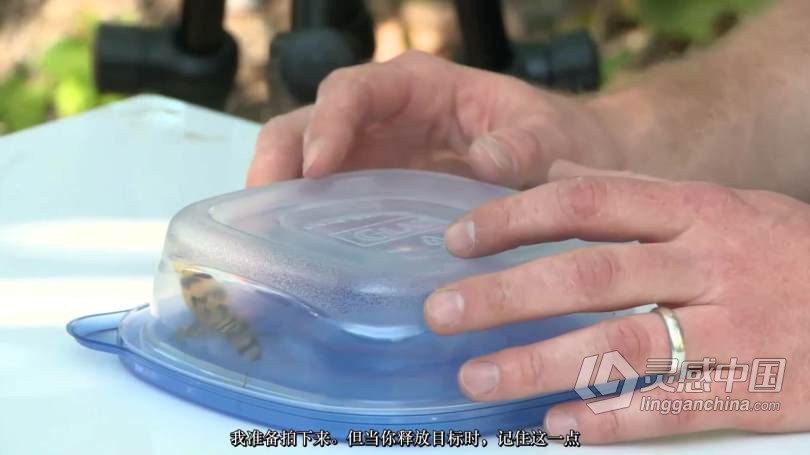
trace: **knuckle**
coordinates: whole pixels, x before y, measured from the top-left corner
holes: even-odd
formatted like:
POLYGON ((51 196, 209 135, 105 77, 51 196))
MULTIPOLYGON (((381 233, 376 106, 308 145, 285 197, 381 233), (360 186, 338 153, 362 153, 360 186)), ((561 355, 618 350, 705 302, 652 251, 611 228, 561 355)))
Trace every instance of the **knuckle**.
POLYGON ((280 129, 280 125, 282 122, 282 116, 276 116, 265 123, 261 128, 259 133, 259 137, 268 139, 272 138, 275 132, 280 129))
POLYGON ((696 215, 701 216, 718 215, 726 213, 738 206, 741 200, 735 190, 717 184, 700 182, 694 183, 683 184, 683 199, 684 205, 693 211, 696 215))
POLYGON ((697 418, 699 417, 699 411, 684 411, 676 413, 673 413, 673 416, 675 428, 682 429, 686 429, 693 428, 697 418))
POLYGON ((496 236, 508 235, 517 231, 519 218, 514 215, 521 213, 521 200, 519 195, 505 199, 501 204, 495 204, 495 217, 491 218, 496 224, 496 236))
POLYGON ((600 419, 599 426, 600 439, 608 441, 613 441, 621 439, 621 436, 623 432, 624 425, 619 415, 621 410, 604 413, 602 419, 600 419))
POLYGON ((543 378, 549 373, 545 369, 547 366, 546 355, 541 347, 538 345, 528 349, 526 361, 520 362, 521 368, 522 383, 531 389, 537 391, 544 390, 544 383, 543 378))
POLYGON ((362 66, 348 67, 339 68, 333 71, 319 84, 318 91, 318 99, 331 94, 347 95, 349 99, 363 96, 367 92, 368 84, 369 83, 362 66))
POLYGON ((608 191, 608 186, 606 180, 590 177, 578 177, 578 178, 562 181, 559 184, 556 191, 557 201, 560 211, 565 218, 576 223, 588 221, 598 216, 606 200, 608 191))
MULTIPOLYGON (((533 128, 520 126, 513 129, 510 139, 515 142, 510 146, 514 150, 524 151, 529 157, 529 163, 537 163, 543 159, 544 145, 540 138, 542 133, 533 128)), ((508 146, 509 139, 506 140, 508 146)))
POLYGON ((319 84, 317 92, 318 98, 322 98, 328 92, 341 85, 343 81, 349 79, 348 72, 351 71, 347 68, 339 68, 330 72, 319 84))
POLYGON ((518 225, 520 218, 517 214, 521 213, 518 198, 514 196, 495 201, 471 212, 471 217, 476 227, 476 235, 480 235, 482 241, 484 236, 490 239, 492 243, 497 244, 503 243, 509 239, 518 231, 518 225))
POLYGON ((618 276, 621 272, 619 261, 614 253, 604 250, 593 249, 589 250, 577 251, 570 256, 571 266, 571 280, 574 290, 585 299, 585 304, 602 297, 605 293, 614 287, 618 276))
POLYGON ((617 351, 633 366, 637 368, 646 364, 651 344, 651 337, 648 331, 642 323, 632 318, 623 318, 613 321, 608 321, 603 324, 603 331, 607 352, 617 351))
POLYGON ((502 274, 495 274, 491 281, 491 285, 490 298, 488 304, 491 314, 501 316, 508 314, 510 310, 509 308, 512 294, 511 287, 503 276, 502 274))
POLYGON ((255 152, 257 156, 264 157, 271 156, 279 145, 283 145, 286 141, 283 139, 288 131, 283 126, 284 120, 282 116, 271 119, 262 126, 256 139, 255 152))
POLYGON ((489 251, 511 248, 532 242, 536 230, 533 227, 533 223, 540 215, 529 193, 518 193, 518 194, 490 202, 470 212, 469 219, 475 224, 475 236, 476 246, 489 251))

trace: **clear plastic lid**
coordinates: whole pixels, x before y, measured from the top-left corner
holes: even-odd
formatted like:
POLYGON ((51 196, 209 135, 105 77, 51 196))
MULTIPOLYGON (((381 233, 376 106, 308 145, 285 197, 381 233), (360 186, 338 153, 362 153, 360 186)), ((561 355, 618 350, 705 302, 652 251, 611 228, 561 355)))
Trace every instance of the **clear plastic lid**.
MULTIPOLYGON (((423 301, 435 289, 463 277, 500 270, 583 245, 579 240, 538 245, 477 259, 461 259, 451 256, 443 246, 443 231, 457 216, 486 201, 510 194, 511 190, 459 177, 422 171, 377 170, 346 173, 319 180, 301 179, 233 193, 195 203, 180 211, 170 224, 150 306, 129 313, 118 326, 118 344, 129 353, 176 374, 270 405, 279 405, 324 421, 374 422, 386 415, 389 422, 417 424, 469 420, 475 416, 494 415, 520 417, 507 404, 473 403, 461 394, 456 380, 459 366, 470 358, 512 346, 536 342, 595 322, 613 314, 577 314, 451 336, 430 333, 423 320, 423 301)), ((258 417, 237 407, 213 406, 282 428, 285 424, 258 417)), ((203 393, 190 397, 205 404, 211 397, 203 393)), ((540 407, 559 401, 560 397, 534 402, 540 407)))

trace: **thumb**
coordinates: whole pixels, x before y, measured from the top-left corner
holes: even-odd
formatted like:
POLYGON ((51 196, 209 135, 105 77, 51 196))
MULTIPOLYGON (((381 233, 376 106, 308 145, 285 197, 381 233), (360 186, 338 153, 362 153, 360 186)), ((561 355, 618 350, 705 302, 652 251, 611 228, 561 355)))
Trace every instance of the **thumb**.
POLYGON ((471 145, 469 151, 469 159, 471 168, 478 178, 490 182, 517 188, 523 188, 537 185, 545 181, 549 162, 543 158, 542 143, 537 132, 525 127, 509 127, 492 131, 476 138, 471 145))

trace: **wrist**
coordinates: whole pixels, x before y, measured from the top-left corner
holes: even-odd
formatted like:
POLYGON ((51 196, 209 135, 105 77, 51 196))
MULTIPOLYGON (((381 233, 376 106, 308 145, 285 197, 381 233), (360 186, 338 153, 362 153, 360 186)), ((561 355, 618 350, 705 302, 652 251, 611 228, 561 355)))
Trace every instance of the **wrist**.
POLYGON ((605 140, 610 143, 617 169, 659 175, 663 173, 659 161, 665 157, 669 141, 669 135, 659 120, 650 95, 643 90, 632 88, 625 90, 601 95, 584 102, 586 107, 605 136, 605 140))

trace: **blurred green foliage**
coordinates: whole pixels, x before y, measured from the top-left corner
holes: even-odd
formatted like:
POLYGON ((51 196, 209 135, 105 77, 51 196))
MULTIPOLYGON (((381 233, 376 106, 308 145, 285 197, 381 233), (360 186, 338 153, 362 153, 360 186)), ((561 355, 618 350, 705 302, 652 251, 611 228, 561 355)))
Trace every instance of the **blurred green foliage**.
POLYGON ((50 103, 48 90, 43 84, 28 82, 27 78, 22 70, 18 70, 0 84, 0 133, 22 129, 42 122, 46 117, 50 103))
MULTIPOLYGON (((543 2, 527 1, 516 3, 518 10, 529 26, 541 30, 588 26, 596 36, 602 50, 602 74, 607 84, 631 75, 655 62, 677 56, 690 48, 708 45, 744 17, 758 12, 772 0, 583 0, 567 4, 578 6, 548 17, 544 16, 541 25, 531 19, 533 10, 542 10, 543 2)), ((121 96, 98 94, 93 83, 91 61, 93 34, 97 21, 88 15, 78 28, 78 32, 55 43, 39 56, 21 65, 9 74, 0 75, 0 134, 32 126, 52 118, 68 116, 116 99, 121 96)), ((128 22, 137 21, 137 14, 118 19, 128 22)))
POLYGON ((610 6, 596 9, 589 19, 591 29, 602 31, 602 73, 606 82, 611 83, 620 74, 630 74, 655 62, 675 57, 692 48, 706 46, 724 34, 742 19, 757 13, 770 4, 773 0, 609 0, 610 6), (622 38, 633 32, 646 43, 641 47, 621 43, 622 38), (619 41, 620 45, 610 45, 612 41, 619 41))
POLYGON ((41 123, 52 117, 65 117, 120 98, 118 95, 101 95, 96 91, 92 74, 92 44, 96 21, 91 18, 86 18, 79 32, 55 43, 49 47, 37 58, 18 66, 4 78, 0 77, 0 134, 15 131, 41 123))
POLYGON ((640 23, 658 33, 686 39, 696 44, 705 45, 715 38, 719 32, 723 32, 721 23, 724 18, 731 18, 735 19, 740 15, 748 14, 759 11, 765 4, 767 0, 637 0, 635 5, 640 23))

